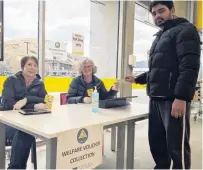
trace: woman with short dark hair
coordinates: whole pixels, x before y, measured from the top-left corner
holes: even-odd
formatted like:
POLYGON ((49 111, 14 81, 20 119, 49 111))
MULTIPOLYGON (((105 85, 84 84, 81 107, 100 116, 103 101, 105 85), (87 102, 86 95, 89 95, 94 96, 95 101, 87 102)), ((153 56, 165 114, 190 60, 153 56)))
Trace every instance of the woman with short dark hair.
MULTIPOLYGON (((4 84, 2 94, 1 106, 1 110, 11 110, 16 109, 14 110, 25 109, 47 109, 47 105, 44 102, 44 98, 47 93, 45 89, 44 84, 41 80, 40 76, 37 74, 38 70, 38 61, 35 57, 31 56, 26 56, 21 59, 21 69, 23 70, 18 72, 14 75, 8 77, 4 84)), ((26 169, 27 159, 28 161, 29 154, 33 141, 35 140, 33 136, 30 135, 7 126, 6 129, 6 137, 13 138, 12 146, 10 163, 8 169, 26 169)))

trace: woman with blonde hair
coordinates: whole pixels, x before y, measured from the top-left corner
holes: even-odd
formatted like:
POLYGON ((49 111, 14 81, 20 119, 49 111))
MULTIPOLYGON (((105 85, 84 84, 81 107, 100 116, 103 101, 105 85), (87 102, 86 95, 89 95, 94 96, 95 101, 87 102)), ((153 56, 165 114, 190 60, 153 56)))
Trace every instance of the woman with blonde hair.
POLYGON ((72 104, 83 103, 87 104, 91 103, 91 95, 94 90, 95 86, 96 87, 99 94, 99 99, 102 100, 112 98, 117 94, 118 90, 118 84, 116 83, 113 85, 109 91, 105 88, 104 84, 99 78, 94 75, 97 71, 97 68, 92 60, 88 58, 87 58, 83 60, 82 61, 79 66, 79 70, 80 76, 77 77, 73 79, 70 85, 67 95, 67 100, 68 104, 72 104))

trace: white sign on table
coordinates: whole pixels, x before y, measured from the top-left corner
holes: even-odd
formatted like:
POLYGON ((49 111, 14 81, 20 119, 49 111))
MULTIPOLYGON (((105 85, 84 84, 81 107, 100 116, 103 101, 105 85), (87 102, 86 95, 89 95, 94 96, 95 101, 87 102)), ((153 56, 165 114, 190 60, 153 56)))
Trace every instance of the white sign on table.
POLYGON ((58 134, 57 141, 57 163, 56 168, 59 169, 71 169, 75 168, 80 169, 90 169, 94 168, 102 163, 102 141, 103 127, 98 125, 94 126, 91 126, 79 129, 76 129, 65 132, 58 134))
POLYGON ((72 54, 75 55, 83 56, 84 54, 84 36, 80 34, 74 34, 73 32, 72 37, 72 54))

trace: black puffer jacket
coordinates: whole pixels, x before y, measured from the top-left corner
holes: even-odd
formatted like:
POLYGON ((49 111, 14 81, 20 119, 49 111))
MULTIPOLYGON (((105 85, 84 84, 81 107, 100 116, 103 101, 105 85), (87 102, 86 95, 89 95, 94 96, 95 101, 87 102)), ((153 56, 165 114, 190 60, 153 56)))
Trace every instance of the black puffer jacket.
POLYGON ((154 98, 170 100, 176 98, 181 100, 190 101, 192 100, 194 95, 200 64, 200 38, 196 28, 190 23, 186 19, 180 18, 176 18, 178 19, 170 20, 165 23, 163 31, 158 32, 150 50, 149 65, 149 71, 137 77, 135 81, 140 84, 147 84, 147 92, 150 97, 154 98))
MULTIPOLYGON (((72 104, 83 103, 83 98, 88 96, 87 87, 84 81, 82 76, 77 76, 79 77, 74 78, 71 83, 67 94, 67 98, 68 104, 72 104)), ((113 98, 117 93, 118 92, 111 89, 108 92, 106 89, 103 82, 100 79, 93 75, 93 82, 92 85, 94 86, 90 88, 92 88, 96 87, 99 94, 99 99, 102 100, 113 98)))
POLYGON ((3 87, 1 103, 1 107, 0 105, 1 110, 12 110, 15 103, 20 100, 26 97, 27 99, 27 103, 23 108, 29 109, 33 109, 35 104, 40 103, 44 103, 44 100, 45 96, 47 93, 45 89, 44 84, 41 80, 40 76, 38 74, 36 77, 33 81, 30 86, 26 88, 25 80, 23 76, 21 71, 9 77, 8 77, 4 83, 3 87))

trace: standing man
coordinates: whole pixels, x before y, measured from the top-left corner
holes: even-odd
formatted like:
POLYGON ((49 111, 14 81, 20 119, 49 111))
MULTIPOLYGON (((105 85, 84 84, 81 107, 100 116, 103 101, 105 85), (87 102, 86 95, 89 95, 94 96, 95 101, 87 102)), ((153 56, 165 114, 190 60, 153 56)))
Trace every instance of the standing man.
POLYGON ((135 78, 132 76, 127 76, 126 80, 133 83, 143 84, 147 84, 147 92, 150 97, 149 112, 149 126, 148 133, 150 149, 154 160, 156 164, 155 169, 169 169, 172 162, 173 166, 173 169, 190 169, 191 163, 191 154, 189 141, 190 135, 190 103, 193 98, 200 65, 200 38, 196 28, 185 19, 176 17, 174 13, 175 11, 173 1, 153 1, 150 5, 150 9, 154 22, 160 29, 150 49, 149 66, 149 71, 135 78))

